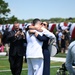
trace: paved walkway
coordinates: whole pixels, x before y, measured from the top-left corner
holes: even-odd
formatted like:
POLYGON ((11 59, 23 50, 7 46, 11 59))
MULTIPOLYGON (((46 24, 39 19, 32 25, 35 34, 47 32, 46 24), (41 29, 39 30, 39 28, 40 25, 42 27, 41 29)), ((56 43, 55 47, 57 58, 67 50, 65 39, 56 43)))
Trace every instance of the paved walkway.
POLYGON ((60 62, 65 62, 66 60, 66 58, 56 57, 51 57, 51 61, 60 62))
POLYGON ((5 56, 6 54, 6 52, 0 52, 0 56, 5 56))
MULTIPOLYGON (((56 57, 51 57, 51 60, 57 62, 65 62, 66 58, 56 57)), ((5 56, 6 54, 6 52, 2 52, 1 51, 0 56, 5 56)))

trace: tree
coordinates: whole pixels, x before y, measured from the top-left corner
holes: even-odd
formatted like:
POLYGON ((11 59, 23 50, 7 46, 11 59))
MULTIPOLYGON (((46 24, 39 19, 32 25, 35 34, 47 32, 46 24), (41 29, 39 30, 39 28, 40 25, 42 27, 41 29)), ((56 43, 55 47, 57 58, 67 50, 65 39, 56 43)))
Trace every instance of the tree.
POLYGON ((25 23, 25 20, 24 19, 20 20, 22 19, 18 19, 18 22, 21 23, 25 23))
POLYGON ((13 21, 18 21, 17 17, 15 17, 14 15, 8 19, 8 23, 13 24, 15 22, 13 21))
POLYGON ((10 11, 10 9, 8 7, 8 2, 7 4, 4 0, 0 0, 0 23, 3 24, 3 23, 6 19, 8 15, 8 14, 10 11))

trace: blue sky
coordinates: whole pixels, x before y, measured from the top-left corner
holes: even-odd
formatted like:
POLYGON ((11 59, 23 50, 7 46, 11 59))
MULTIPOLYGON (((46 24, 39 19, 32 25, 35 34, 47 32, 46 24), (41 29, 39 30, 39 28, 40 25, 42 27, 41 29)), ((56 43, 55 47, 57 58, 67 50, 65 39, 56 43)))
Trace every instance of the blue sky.
POLYGON ((8 2, 9 6, 9 7, 11 10, 10 14, 8 15, 10 16, 14 15, 20 19, 27 19, 34 18, 47 19, 59 17, 63 18, 74 17, 75 17, 75 8, 74 10, 75 6, 75 0, 5 0, 5 2, 8 2))

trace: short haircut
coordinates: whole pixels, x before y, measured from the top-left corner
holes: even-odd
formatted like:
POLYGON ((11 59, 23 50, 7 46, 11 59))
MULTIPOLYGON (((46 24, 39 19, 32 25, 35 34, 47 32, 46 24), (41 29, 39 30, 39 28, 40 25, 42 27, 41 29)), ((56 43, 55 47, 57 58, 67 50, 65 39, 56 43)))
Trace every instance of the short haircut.
POLYGON ((36 18, 32 21, 33 26, 34 25, 39 21, 42 21, 40 19, 36 18))

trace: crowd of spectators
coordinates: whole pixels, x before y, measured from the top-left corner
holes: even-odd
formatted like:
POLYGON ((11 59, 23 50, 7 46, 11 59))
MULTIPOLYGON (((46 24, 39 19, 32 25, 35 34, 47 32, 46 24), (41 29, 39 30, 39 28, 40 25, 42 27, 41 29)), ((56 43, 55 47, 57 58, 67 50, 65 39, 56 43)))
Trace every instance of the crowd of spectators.
MULTIPOLYGON (((69 24, 68 28, 63 30, 59 22, 58 29, 58 31, 57 29, 55 33, 57 40, 57 48, 58 52, 65 53, 67 52, 67 48, 69 45, 71 41, 70 35, 70 31, 69 31, 72 24, 69 24)), ((3 37, 3 33, 6 32, 10 31, 11 29, 8 28, 11 26, 7 26, 7 24, 5 29, 3 25, 2 28, 2 32, 0 29, 0 31, 3 37)), ((5 47, 7 54, 8 56, 9 52, 8 54, 9 50, 9 43, 7 42, 4 44, 3 45, 1 41, 2 46, 5 47)), ((5 51, 3 50, 1 51, 0 52, 5 51)), ((26 23, 25 26, 27 25, 26 23)), ((23 27, 22 29, 24 29, 23 27)), ((24 27, 24 24, 23 25, 24 27)), ((13 27, 12 28, 13 30, 13 27)), ((5 37, 6 37, 6 36, 5 35, 5 37)), ((4 40, 4 39, 3 38, 3 40, 4 40)))

